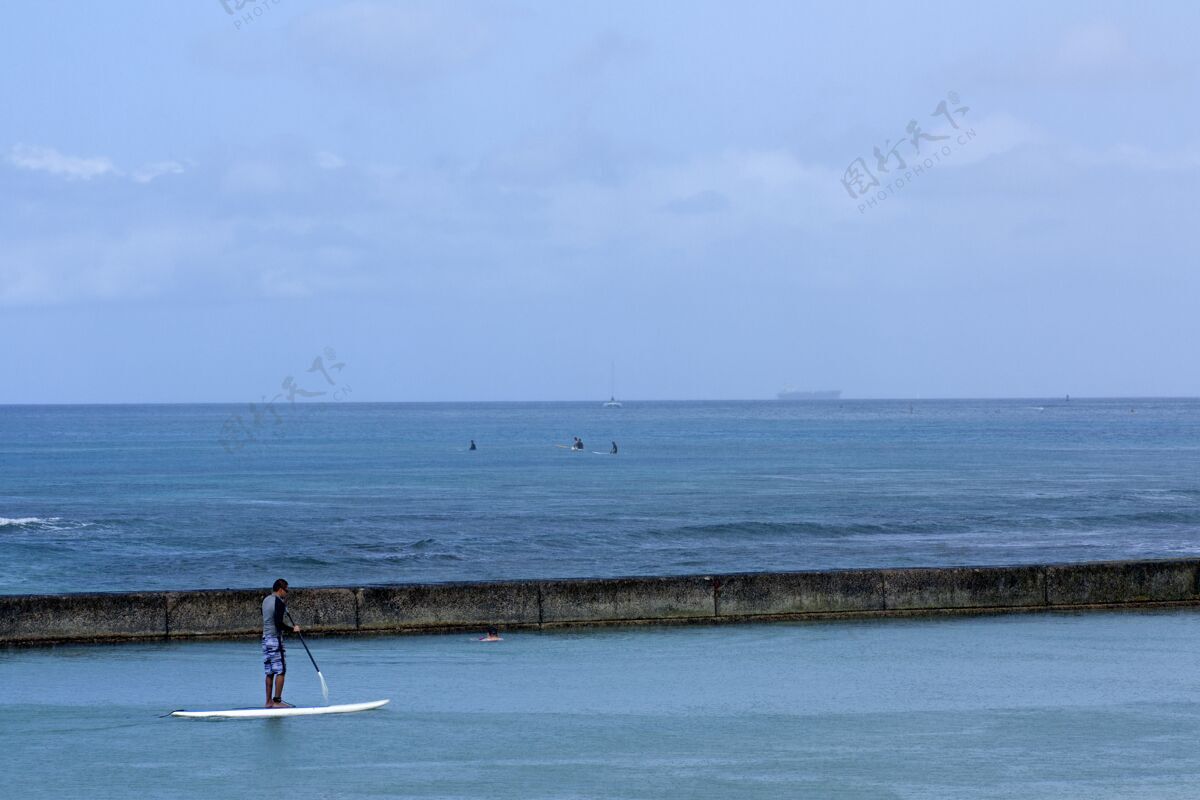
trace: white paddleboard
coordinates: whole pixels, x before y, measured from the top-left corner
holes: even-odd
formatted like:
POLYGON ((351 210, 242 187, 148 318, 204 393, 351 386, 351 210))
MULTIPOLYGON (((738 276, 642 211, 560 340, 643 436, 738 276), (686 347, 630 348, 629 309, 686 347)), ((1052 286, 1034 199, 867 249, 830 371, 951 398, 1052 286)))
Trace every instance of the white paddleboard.
POLYGON ((265 718, 350 713, 376 709, 388 703, 388 699, 369 702, 315 707, 246 708, 206 711, 195 711, 179 710, 171 713, 172 717, 200 718, 265 718))

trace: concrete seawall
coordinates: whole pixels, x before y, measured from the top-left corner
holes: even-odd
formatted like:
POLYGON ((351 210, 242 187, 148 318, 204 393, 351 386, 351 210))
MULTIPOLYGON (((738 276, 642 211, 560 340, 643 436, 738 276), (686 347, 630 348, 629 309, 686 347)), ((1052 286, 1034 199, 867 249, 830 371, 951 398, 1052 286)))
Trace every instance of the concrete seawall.
MULTIPOLYGON (((314 588, 292 587, 288 607, 307 632, 325 634, 412 633, 481 629, 489 624, 508 629, 538 629, 590 625, 704 623, 1017 612, 1200 605, 1200 560, 1158 560, 1024 566, 857 570, 598 579, 425 584, 314 588)), ((262 589, 48 595, 0 595, 0 646, 85 642, 247 637, 260 633, 262 589)))

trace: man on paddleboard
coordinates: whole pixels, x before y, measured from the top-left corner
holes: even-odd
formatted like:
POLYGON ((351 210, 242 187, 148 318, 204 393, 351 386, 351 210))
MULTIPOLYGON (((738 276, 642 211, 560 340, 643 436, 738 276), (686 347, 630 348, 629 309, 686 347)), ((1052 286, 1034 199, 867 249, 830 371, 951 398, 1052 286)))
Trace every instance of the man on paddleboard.
POLYGON ((285 649, 283 642, 283 634, 290 627, 291 632, 300 633, 299 625, 286 626, 284 619, 288 589, 288 582, 281 578, 275 581, 272 588, 272 593, 265 597, 262 604, 263 618, 263 631, 262 644, 264 659, 266 699, 265 708, 285 707, 289 705, 282 700, 282 696, 286 673, 285 649))

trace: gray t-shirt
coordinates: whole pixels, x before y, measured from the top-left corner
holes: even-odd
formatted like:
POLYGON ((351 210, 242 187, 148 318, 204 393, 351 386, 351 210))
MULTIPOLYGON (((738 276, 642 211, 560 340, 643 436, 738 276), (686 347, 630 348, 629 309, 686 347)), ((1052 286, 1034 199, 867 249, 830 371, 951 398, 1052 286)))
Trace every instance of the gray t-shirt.
POLYGON ((262 604, 263 620, 263 637, 281 637, 282 633, 291 629, 284 622, 285 603, 273 593, 265 597, 262 604))

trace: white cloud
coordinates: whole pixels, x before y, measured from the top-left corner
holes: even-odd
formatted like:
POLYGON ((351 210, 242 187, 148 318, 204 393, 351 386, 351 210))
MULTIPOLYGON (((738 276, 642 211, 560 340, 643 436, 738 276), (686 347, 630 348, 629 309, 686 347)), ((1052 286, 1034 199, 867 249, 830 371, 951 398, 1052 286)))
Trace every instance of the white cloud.
POLYGON ((17 144, 11 148, 7 159, 12 165, 22 169, 44 172, 71 180, 87 180, 106 175, 116 175, 121 174, 109 159, 104 157, 94 157, 86 158, 66 155, 50 147, 17 144))
POLYGON ((1102 150, 1088 150, 1078 149, 1071 151, 1069 155, 1075 162, 1086 166, 1119 167, 1148 171, 1178 171, 1191 170, 1200 167, 1200 147, 1194 146, 1174 151, 1157 151, 1140 145, 1118 144, 1102 150))
POLYGON ((1043 141, 1043 134, 1034 126, 1006 113, 995 113, 972 121, 964 120, 960 122, 960 128, 956 130, 949 126, 943 126, 934 134, 950 136, 952 141, 958 144, 958 138, 967 131, 973 131, 975 136, 961 145, 961 150, 945 162, 947 166, 966 166, 993 156, 1004 154, 1024 145, 1043 141))
POLYGON ((285 176, 275 165, 257 161, 237 162, 228 169, 222 179, 222 187, 227 191, 238 193, 274 193, 282 190, 286 184, 285 176))
POLYGON ((551 221, 546 228, 561 245, 587 246, 601 241, 635 237, 646 243, 665 242, 673 246, 702 247, 711 242, 765 227, 788 229, 824 225, 854 208, 847 202, 836 170, 803 161, 786 150, 728 150, 680 163, 648 167, 619 182, 611 184, 577 180, 545 190, 551 221), (699 198, 710 200, 706 214, 679 214, 699 198))
POLYGON ((171 160, 148 163, 136 169, 128 175, 120 169, 107 157, 82 157, 66 155, 52 147, 17 144, 11 148, 6 160, 14 167, 31 171, 42 172, 69 180, 89 180, 104 176, 127 178, 144 185, 166 174, 179 174, 185 171, 184 165, 171 160))
POLYGON ((1068 71, 1082 73, 1106 72, 1131 61, 1134 55, 1124 31, 1108 23, 1092 23, 1069 29, 1064 35, 1055 54, 1056 64, 1068 71))
POLYGON ((599 34, 575 56, 570 63, 569 71, 575 75, 594 75, 602 72, 611 66, 625 60, 645 54, 644 44, 627 35, 609 28, 599 34))
POLYGON ((257 287, 260 294, 265 297, 274 298, 301 298, 311 296, 313 292, 311 285, 304 275, 298 274, 295 270, 284 268, 268 268, 259 275, 257 281, 257 287))
POLYGON ((346 165, 346 161, 339 156, 331 152, 325 151, 320 151, 315 154, 315 162, 318 167, 322 169, 329 170, 340 169, 346 165))
POLYGON ((174 161, 162 161, 160 162, 155 162, 144 165, 133 172, 131 176, 134 181, 140 183, 148 183, 163 175, 174 174, 180 174, 184 172, 184 166, 174 161))
POLYGON ((478 9, 428 2, 385 3, 379 2, 348 2, 315 11, 299 20, 292 30, 296 49, 318 70, 349 70, 364 78, 392 81, 425 78, 470 61, 483 51, 490 39, 480 22, 478 9))
POLYGON ((0 305, 50 305, 77 301, 143 299, 183 290, 187 282, 201 270, 222 262, 219 254, 229 247, 232 238, 227 225, 187 220, 174 223, 133 227, 118 231, 84 230, 65 236, 10 242, 0 266, 0 305))

